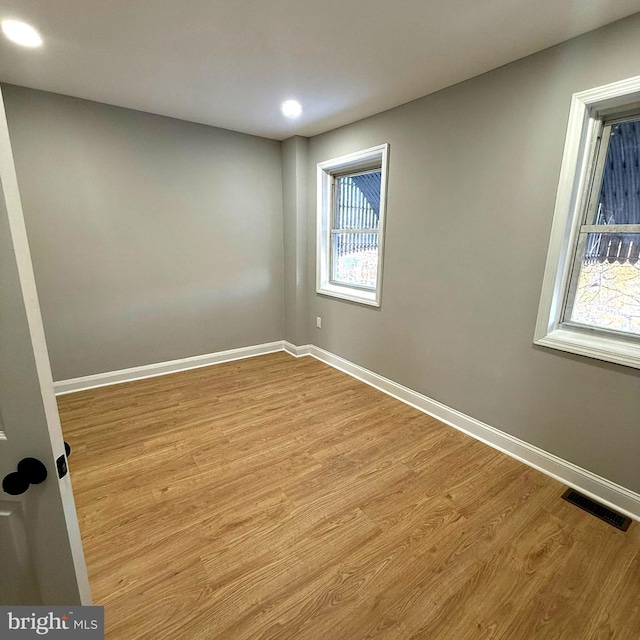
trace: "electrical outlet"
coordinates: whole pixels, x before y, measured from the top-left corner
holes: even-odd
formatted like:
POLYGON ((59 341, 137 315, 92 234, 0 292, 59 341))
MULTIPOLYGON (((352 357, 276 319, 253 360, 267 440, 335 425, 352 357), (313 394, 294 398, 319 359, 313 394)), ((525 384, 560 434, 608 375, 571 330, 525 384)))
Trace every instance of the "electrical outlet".
POLYGON ((316 319, 316 327, 319 329, 323 328, 322 327, 322 321, 321 317, 318 316, 316 319))

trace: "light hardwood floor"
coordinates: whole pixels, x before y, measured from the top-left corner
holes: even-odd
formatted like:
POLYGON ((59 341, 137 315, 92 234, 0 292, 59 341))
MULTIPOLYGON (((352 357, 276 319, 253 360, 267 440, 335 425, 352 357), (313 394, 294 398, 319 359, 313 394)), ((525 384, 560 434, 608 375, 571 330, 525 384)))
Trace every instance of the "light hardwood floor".
POLYGON ((640 523, 623 533, 559 499, 564 487, 538 472, 317 361, 280 353, 59 397, 64 434, 73 448, 70 464, 94 602, 105 606, 108 639, 203 639, 344 640, 375 639, 634 640, 640 639, 640 523))

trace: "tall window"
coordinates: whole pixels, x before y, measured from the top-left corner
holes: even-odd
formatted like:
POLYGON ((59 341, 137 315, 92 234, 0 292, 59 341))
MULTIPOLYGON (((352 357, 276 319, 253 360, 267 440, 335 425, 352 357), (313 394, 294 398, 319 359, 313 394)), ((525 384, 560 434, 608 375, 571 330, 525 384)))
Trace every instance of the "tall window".
POLYGON ((584 220, 580 228, 571 284, 564 317, 566 322, 640 336, 640 168, 640 117, 636 115, 622 120, 604 121, 594 162, 595 169, 584 220))
POLYGON ((324 294, 376 306, 380 306, 382 270, 382 259, 388 144, 324 162, 318 165, 318 246, 317 291, 324 294))
POLYGON ((553 228, 536 332, 536 343, 640 368, 640 77, 574 95, 558 194, 553 228))

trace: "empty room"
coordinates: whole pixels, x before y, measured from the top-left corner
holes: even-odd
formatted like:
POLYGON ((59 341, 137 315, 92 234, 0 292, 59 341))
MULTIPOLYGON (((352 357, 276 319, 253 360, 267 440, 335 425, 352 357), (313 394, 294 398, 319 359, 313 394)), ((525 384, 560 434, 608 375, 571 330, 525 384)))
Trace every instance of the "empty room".
POLYGON ((632 0, 450 2, 203 2, 0 0, 0 292, 0 637, 35 637, 67 627, 81 638, 137 639, 414 640, 639 640, 640 624, 640 7, 632 0))

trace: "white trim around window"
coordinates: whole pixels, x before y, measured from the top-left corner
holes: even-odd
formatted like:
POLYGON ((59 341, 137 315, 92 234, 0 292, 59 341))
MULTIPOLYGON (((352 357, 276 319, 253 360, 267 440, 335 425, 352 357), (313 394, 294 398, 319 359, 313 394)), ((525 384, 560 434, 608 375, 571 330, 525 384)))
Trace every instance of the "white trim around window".
POLYGON ((552 229, 534 338, 535 344, 640 369, 640 340, 635 335, 574 325, 562 320, 568 297, 571 275, 580 229, 584 222, 599 134, 604 116, 640 102, 640 76, 573 94, 556 200, 552 229))
POLYGON ((379 307, 381 303, 384 247, 384 237, 389 149, 389 144, 382 145, 322 162, 317 165, 317 248, 316 275, 317 293, 372 306, 379 307), (378 228, 377 226, 378 248, 377 275, 374 287, 350 285, 332 280, 331 274, 332 246, 331 242, 333 211, 334 183, 337 177, 370 170, 380 170, 381 174, 378 228))

